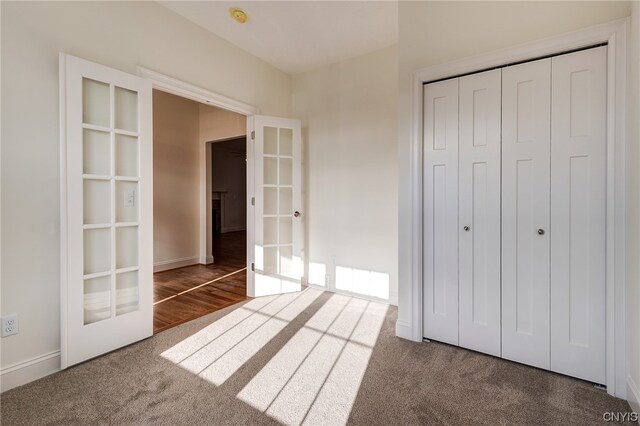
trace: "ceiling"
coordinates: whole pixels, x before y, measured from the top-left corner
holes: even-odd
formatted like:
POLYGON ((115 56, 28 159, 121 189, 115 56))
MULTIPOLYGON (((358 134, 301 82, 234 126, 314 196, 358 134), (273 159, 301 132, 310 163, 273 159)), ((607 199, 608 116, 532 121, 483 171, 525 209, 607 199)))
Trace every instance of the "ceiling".
POLYGON ((279 69, 290 74, 296 74, 367 53, 397 43, 397 1, 317 1, 160 1, 162 5, 269 63, 279 69), (240 7, 250 16, 247 23, 239 24, 229 17, 230 7, 240 7))

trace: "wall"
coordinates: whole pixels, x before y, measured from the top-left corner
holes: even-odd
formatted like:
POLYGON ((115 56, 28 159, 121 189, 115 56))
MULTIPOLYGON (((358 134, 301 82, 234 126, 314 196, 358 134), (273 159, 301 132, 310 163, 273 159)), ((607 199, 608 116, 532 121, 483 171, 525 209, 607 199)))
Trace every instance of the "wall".
POLYGON ((153 127, 154 141, 153 162, 154 184, 154 263, 156 270, 173 268, 178 263, 197 263, 199 243, 199 145, 199 103, 156 90, 153 91, 153 127))
POLYGON ((131 73, 140 65, 258 107, 265 114, 287 116, 291 115, 290 77, 280 71, 153 2, 1 2, 1 94, 2 126, 1 192, 2 264, 1 279, 2 313, 19 313, 20 334, 2 339, 1 363, 2 369, 34 358, 58 361, 57 352, 60 347, 59 275, 60 271, 59 163, 58 52, 64 52, 131 73))
POLYGON ((306 271, 310 284, 324 286, 327 278, 329 289, 348 291, 396 302, 397 294, 397 159, 397 50, 394 46, 293 77, 294 115, 303 121, 303 144, 304 218, 306 226, 306 256, 309 261, 306 271))
POLYGON ((246 137, 237 139, 211 143, 212 179, 212 192, 221 191, 224 198, 224 211, 221 223, 221 233, 246 230, 247 208, 246 190, 247 186, 246 173, 247 169, 246 154, 246 137))
POLYGON ((411 323, 411 262, 410 251, 411 245, 410 208, 410 156, 412 72, 418 69, 551 36, 629 16, 631 9, 631 2, 477 2, 399 2, 399 131, 398 136, 399 178, 399 298, 398 321, 399 325, 411 323))
POLYGON ((631 32, 629 54, 628 94, 629 108, 628 157, 627 168, 629 172, 628 183, 629 196, 628 201, 628 264, 627 279, 628 285, 627 302, 628 322, 629 372, 627 397, 632 407, 636 412, 640 412, 640 283, 640 119, 640 64, 640 2, 634 2, 632 8, 631 32))
POLYGON ((203 142, 215 141, 243 136, 246 134, 246 117, 240 114, 203 104, 199 104, 200 112, 200 140, 203 142))

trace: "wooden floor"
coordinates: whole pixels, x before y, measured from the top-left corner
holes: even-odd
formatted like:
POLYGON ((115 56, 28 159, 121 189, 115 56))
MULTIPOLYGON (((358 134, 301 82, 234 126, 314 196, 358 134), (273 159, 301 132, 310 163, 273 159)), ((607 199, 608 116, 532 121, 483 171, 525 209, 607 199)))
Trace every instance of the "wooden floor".
POLYGON ((247 299, 246 294, 246 232, 235 232, 218 235, 213 244, 213 252, 215 263, 210 265, 195 265, 157 273, 154 274, 154 334, 159 332, 247 299))

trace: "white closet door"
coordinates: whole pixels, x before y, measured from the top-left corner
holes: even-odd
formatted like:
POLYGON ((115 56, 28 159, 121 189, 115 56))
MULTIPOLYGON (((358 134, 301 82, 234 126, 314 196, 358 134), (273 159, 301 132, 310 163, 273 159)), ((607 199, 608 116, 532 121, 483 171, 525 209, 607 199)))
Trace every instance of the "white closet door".
POLYGON ((550 363, 549 346, 549 273, 550 251, 549 233, 550 213, 550 87, 551 59, 545 59, 502 69, 502 96, 502 254, 502 354, 504 358, 547 369, 550 363))
POLYGON ((607 47, 602 47, 552 58, 552 112, 551 221, 551 370, 598 383, 605 383, 605 309, 606 223, 606 65, 607 47))
POLYGON ((460 78, 459 85, 459 345, 471 349, 497 356, 501 355, 500 334, 500 213, 501 101, 501 70, 494 70, 460 78))
POLYGON ((458 344, 458 78, 425 85, 424 91, 424 133, 423 137, 424 161, 424 202, 423 210, 424 214, 424 337, 452 344, 458 344))

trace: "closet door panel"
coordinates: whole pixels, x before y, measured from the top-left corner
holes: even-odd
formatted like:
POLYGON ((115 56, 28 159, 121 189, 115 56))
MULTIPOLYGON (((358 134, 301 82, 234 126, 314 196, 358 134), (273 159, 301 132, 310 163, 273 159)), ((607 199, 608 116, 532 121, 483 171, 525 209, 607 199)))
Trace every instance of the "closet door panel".
POLYGON ((424 127, 423 142, 424 164, 423 188, 424 269, 424 337, 452 344, 458 345, 458 78, 425 85, 424 90, 424 127))
POLYGON ((551 59, 544 59, 502 69, 502 295, 502 354, 504 358, 547 369, 550 365, 549 280, 550 248, 549 236, 550 208, 550 131, 551 59))
POLYGON ((598 383, 606 383, 605 337, 606 255, 606 65, 607 47, 592 49, 552 58, 552 117, 551 148, 552 152, 551 183, 551 370, 598 383))
POLYGON ((500 206, 501 86, 501 69, 460 77, 459 86, 459 297, 459 346, 497 356, 501 355, 500 334, 500 206))

